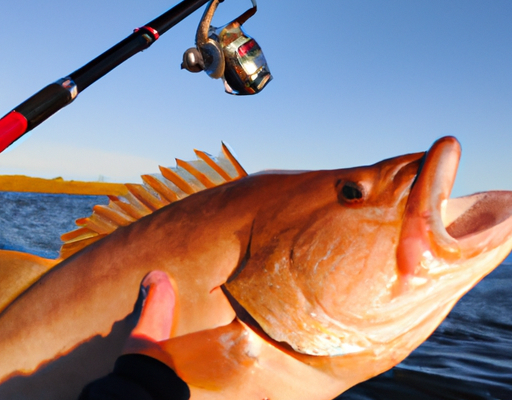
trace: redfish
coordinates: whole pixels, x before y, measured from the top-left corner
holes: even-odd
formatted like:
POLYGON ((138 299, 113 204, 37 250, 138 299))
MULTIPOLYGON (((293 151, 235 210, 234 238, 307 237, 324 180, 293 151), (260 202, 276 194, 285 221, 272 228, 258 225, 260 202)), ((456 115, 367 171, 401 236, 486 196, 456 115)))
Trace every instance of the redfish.
MULTIPOLYGON (((460 145, 455 138, 446 137, 436 141, 428 152, 396 157, 368 166, 340 170, 257 174, 200 191, 178 201, 156 196, 165 206, 133 222, 119 212, 111 218, 124 227, 114 229, 98 219, 89 221, 100 231, 87 246, 57 264, 11 300, 0 315, 0 398, 67 399, 75 397, 86 383, 109 372, 140 312, 135 305, 141 279, 151 270, 165 270, 176 284, 178 303, 171 339, 167 342, 169 362, 190 387, 193 399, 247 399, 252 400, 331 399, 349 388, 398 364, 433 332, 461 296, 498 265, 512 249, 512 192, 496 191, 449 199, 460 157, 460 145)), ((104 217, 111 211, 98 210, 104 217)))

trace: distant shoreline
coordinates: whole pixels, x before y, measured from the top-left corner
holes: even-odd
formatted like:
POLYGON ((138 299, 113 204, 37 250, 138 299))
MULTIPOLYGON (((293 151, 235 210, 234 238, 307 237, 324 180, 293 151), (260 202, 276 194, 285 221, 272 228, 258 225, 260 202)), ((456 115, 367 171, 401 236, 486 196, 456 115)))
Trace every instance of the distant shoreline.
POLYGON ((128 190, 124 184, 115 183, 95 182, 67 181, 61 178, 48 179, 40 178, 35 178, 22 175, 0 175, 0 191, 17 192, 29 192, 38 193, 61 194, 94 195, 111 195, 118 196, 127 194, 128 190))

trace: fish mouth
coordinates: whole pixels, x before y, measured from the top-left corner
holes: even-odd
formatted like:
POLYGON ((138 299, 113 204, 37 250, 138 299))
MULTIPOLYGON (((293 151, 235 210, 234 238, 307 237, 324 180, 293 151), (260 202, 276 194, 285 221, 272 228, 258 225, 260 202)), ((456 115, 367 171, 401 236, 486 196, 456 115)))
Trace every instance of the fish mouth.
MULTIPOLYGON (((450 266, 455 266, 469 259, 494 250, 511 239, 512 229, 512 191, 492 191, 451 199, 450 195, 458 168, 461 151, 460 143, 453 137, 444 137, 435 142, 429 151, 425 154, 410 192, 405 209, 400 237, 397 249, 397 264, 400 280, 407 285, 416 278, 424 278, 442 273, 450 266)), ((509 254, 505 248, 502 258, 509 254)), ((488 272, 496 266, 492 265, 488 272)))

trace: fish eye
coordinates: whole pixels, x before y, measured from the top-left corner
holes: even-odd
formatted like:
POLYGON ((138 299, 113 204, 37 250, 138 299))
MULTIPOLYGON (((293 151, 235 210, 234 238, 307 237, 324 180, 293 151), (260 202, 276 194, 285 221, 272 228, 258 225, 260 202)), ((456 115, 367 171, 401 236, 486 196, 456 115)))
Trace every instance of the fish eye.
POLYGON ((336 185, 338 192, 338 201, 341 203, 358 203, 362 201, 364 197, 364 188, 359 184, 355 182, 345 181, 338 181, 336 185))
POLYGON ((347 184, 343 186, 342 191, 343 195, 346 200, 352 200, 361 199, 362 197, 362 192, 357 188, 347 184))

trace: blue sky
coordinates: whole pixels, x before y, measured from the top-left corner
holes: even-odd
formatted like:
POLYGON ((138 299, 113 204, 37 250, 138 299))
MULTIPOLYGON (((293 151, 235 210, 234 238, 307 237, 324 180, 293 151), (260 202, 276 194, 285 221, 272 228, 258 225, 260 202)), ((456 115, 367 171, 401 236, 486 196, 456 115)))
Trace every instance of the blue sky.
MULTIPOLYGON (((512 188, 512 0, 353 0, 309 1, 259 0, 257 14, 244 25, 263 48, 274 79, 260 95, 240 98, 224 94, 222 83, 205 75, 179 70, 183 51, 194 44, 195 31, 202 12, 197 12, 161 37, 151 48, 137 55, 81 93, 76 101, 45 122, 7 153, 0 154, 0 174, 18 173, 46 177, 62 176, 68 179, 98 179, 99 175, 110 181, 139 181, 139 174, 157 172, 157 165, 174 165, 174 157, 192 160, 194 147, 217 155, 222 140, 230 144, 249 173, 265 169, 327 169, 369 164, 391 156, 425 150, 439 137, 452 134, 462 142, 463 156, 454 192, 455 196, 483 190, 512 188)), ((160 0, 137 1, 125 0, 75 2, 53 0, 37 3, 27 0, 0 3, 0 22, 4 34, 0 44, 0 114, 4 114, 49 83, 71 73, 130 34, 133 28, 144 25, 177 3, 160 0)), ((249 0, 226 0, 220 6, 213 24, 221 26, 252 5, 249 0)))

